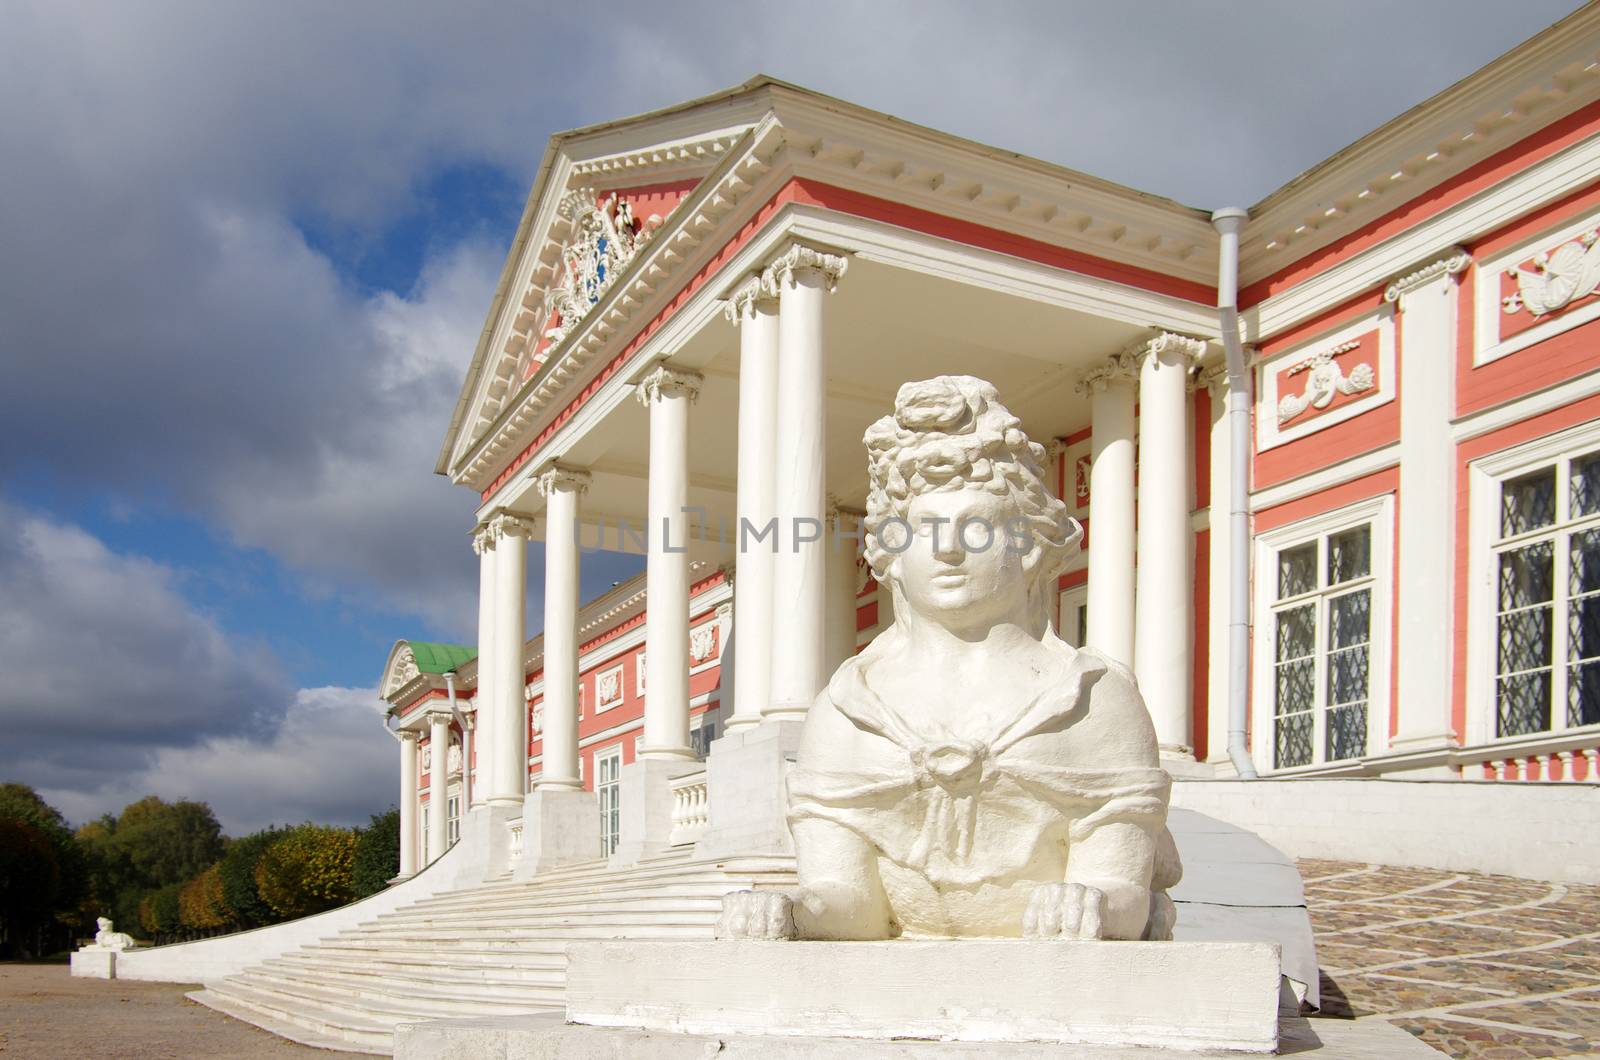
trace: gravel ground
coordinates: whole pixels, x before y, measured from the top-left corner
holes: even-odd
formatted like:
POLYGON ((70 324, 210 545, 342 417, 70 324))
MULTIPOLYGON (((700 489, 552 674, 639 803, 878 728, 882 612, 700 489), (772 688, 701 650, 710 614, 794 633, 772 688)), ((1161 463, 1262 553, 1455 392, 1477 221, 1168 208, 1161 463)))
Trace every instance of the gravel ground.
POLYGON ((66 963, 0 963, 0 1057, 51 1060, 110 1057, 144 1060, 158 1058, 319 1058, 325 1060, 341 1055, 294 1044, 185 1000, 183 995, 197 987, 173 984, 71 978, 66 963))

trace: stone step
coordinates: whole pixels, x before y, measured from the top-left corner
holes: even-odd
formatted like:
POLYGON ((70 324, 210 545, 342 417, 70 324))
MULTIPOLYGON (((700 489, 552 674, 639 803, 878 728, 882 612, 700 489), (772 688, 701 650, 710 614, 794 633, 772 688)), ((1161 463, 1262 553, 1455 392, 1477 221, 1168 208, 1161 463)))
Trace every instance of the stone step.
POLYGON ((393 1048, 393 1024, 351 1015, 345 1012, 326 1008, 300 997, 286 997, 232 983, 211 986, 187 996, 201 1004, 294 1041, 321 1048, 392 1056, 393 1048))
POLYGON ((274 961, 345 965, 356 959, 365 965, 391 967, 397 971, 415 968, 430 969, 447 969, 464 975, 521 972, 562 971, 565 966, 564 942, 560 946, 521 952, 489 949, 476 950, 458 947, 445 954, 431 950, 420 952, 412 948, 348 950, 324 950, 318 947, 308 947, 262 963, 269 966, 274 961))
POLYGON ((666 882, 676 885, 703 884, 713 886, 729 883, 752 885, 785 885, 794 882, 793 866, 774 865, 769 867, 751 867, 741 871, 731 872, 710 866, 692 871, 679 870, 611 876, 603 874, 558 880, 545 877, 508 886, 454 891, 422 900, 385 916, 402 915, 410 910, 491 907, 501 903, 523 900, 532 895, 551 898, 577 894, 591 895, 595 893, 657 887, 666 882))
POLYGON ((282 981, 249 970, 231 979, 224 986, 229 991, 248 991, 284 1006, 285 1015, 292 1019, 298 1005, 311 1005, 336 1019, 345 1018, 393 1027, 400 1023, 432 1019, 548 1011, 552 1006, 547 1002, 504 1003, 494 1000, 455 999, 412 996, 403 993, 387 994, 374 987, 361 995, 344 987, 333 987, 309 983, 282 981))
POLYGON ((675 900, 720 903, 728 888, 728 881, 697 884, 677 884, 623 891, 594 891, 554 896, 535 893, 504 899, 477 907, 467 904, 457 907, 417 907, 383 914, 355 929, 371 930, 412 921, 425 920, 442 922, 477 921, 531 912, 581 911, 601 907, 627 907, 671 902, 675 900))
POLYGON ((564 981, 565 963, 553 961, 543 966, 516 966, 480 964, 463 967, 439 961, 408 963, 376 959, 356 961, 307 957, 295 959, 286 957, 264 962, 256 969, 279 975, 294 976, 300 975, 373 976, 387 980, 416 982, 469 990, 485 986, 514 989, 526 984, 541 986, 564 981))
POLYGON ((254 968, 234 979, 247 986, 313 1000, 318 1003, 349 1005, 354 1013, 391 1013, 401 1022, 419 1012, 440 1017, 509 1014, 562 1006, 565 988, 561 982, 504 986, 482 984, 452 989, 422 982, 355 973, 298 972, 291 974, 254 968))
POLYGON ((721 907, 722 897, 709 895, 660 898, 638 898, 618 902, 594 901, 549 909, 537 908, 499 912, 491 918, 443 918, 420 916, 379 923, 370 923, 341 933, 344 938, 423 930, 448 930, 460 933, 530 929, 548 924, 585 923, 600 919, 622 918, 625 922, 642 924, 684 918, 698 922, 708 915, 714 920, 721 907))

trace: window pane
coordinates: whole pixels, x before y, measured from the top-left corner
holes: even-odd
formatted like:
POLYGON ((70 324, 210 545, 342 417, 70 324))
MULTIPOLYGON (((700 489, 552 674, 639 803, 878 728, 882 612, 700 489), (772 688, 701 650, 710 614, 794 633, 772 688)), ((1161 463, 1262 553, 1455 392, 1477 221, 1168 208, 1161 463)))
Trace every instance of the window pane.
POLYGON ((1278 598, 1283 599, 1314 590, 1317 586, 1316 576, 1317 560, 1317 542, 1312 542, 1279 552, 1278 598))
POLYGON ((1585 593, 1600 591, 1600 530, 1587 530, 1573 535, 1570 539, 1570 562, 1569 595, 1576 597, 1585 593))
POLYGON ((1600 593, 1573 600, 1569 603, 1568 625, 1569 629, 1569 660, 1574 662, 1600 656, 1600 593))
POLYGON ((1343 704, 1368 699, 1369 665, 1369 652, 1366 646, 1331 653, 1328 658, 1327 677, 1327 701, 1330 705, 1343 704))
POLYGON ((1275 719, 1275 768, 1285 768, 1310 764, 1312 757, 1313 714, 1308 712, 1275 719))
POLYGON ((1502 485, 1502 536, 1510 536, 1552 524, 1555 520, 1556 472, 1553 466, 1533 473, 1505 481, 1502 485))
POLYGON ((1328 647, 1332 649, 1345 648, 1368 642, 1370 638, 1370 590, 1362 590, 1329 600, 1329 624, 1328 647))
POLYGON ((1365 754, 1367 730, 1365 702, 1346 704, 1328 711, 1328 748, 1327 759, 1331 761, 1358 758, 1365 754))
POLYGON ((1545 541, 1502 553, 1500 558, 1499 581, 1499 610, 1506 611, 1550 601, 1552 596, 1553 543, 1545 541))
POLYGON ((1331 535, 1328 540, 1328 585, 1334 585, 1371 574, 1371 526, 1361 526, 1331 535))
POLYGON ((1311 658, 1278 665, 1275 670, 1276 693, 1275 698, 1275 714, 1281 715, 1310 710, 1314 705, 1315 663, 1311 658))
POLYGON ((1568 726, 1578 726, 1600 724, 1600 662, 1590 662, 1570 667, 1568 683, 1568 726))
POLYGON ((1505 674, 1547 667, 1551 664, 1551 608, 1544 607, 1502 615, 1499 620, 1499 638, 1498 673, 1505 674))
POLYGON ((1277 613, 1277 658, 1279 662, 1310 656, 1315 652, 1315 604, 1308 603, 1277 613))
POLYGON ((1501 677, 1497 682, 1497 734, 1503 737, 1529 734, 1547 731, 1550 726, 1550 672, 1545 671, 1501 677))
POLYGON ((1570 470, 1571 486, 1571 515, 1575 518, 1600 512, 1600 452, 1573 459, 1570 470))

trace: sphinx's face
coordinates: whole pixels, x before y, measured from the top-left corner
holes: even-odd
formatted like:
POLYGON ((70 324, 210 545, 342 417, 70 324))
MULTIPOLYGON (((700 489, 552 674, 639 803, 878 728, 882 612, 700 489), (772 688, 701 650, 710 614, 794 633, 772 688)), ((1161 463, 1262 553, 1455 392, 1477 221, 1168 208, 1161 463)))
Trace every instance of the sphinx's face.
POLYGON ((1027 553, 1019 551, 1015 537, 1007 534, 1008 521, 1016 518, 1011 503, 977 487, 964 490, 923 494, 912 501, 906 518, 913 533, 909 544, 892 564, 907 603, 918 612, 949 628, 964 630, 986 628, 1004 620, 1022 621, 1028 604, 1027 553))

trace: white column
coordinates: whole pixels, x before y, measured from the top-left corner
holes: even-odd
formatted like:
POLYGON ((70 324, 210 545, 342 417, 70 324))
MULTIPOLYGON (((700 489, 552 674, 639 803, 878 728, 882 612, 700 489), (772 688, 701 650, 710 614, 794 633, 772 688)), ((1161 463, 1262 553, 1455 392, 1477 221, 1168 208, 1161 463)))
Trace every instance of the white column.
POLYGON ((496 578, 494 535, 487 524, 482 524, 474 531, 473 546, 480 562, 480 593, 477 641, 476 717, 473 752, 478 764, 478 772, 471 789, 472 806, 482 805, 492 786, 494 758, 492 751, 493 744, 495 699, 493 695, 495 590, 496 578))
MULTIPOLYGON (((1191 691, 1193 640, 1193 538, 1189 518, 1189 486, 1192 455, 1188 407, 1189 371, 1204 351, 1204 341, 1163 332, 1140 348, 1139 445, 1134 666, 1140 689, 1153 719, 1163 755, 1174 758, 1192 758, 1191 691)), ((1091 534, 1098 534, 1091 515, 1091 534)))
POLYGON ((1454 405, 1457 334, 1457 275, 1471 261, 1467 253, 1459 250, 1388 285, 1383 297, 1398 306, 1400 339, 1400 442, 1405 455, 1399 470, 1397 561, 1404 576, 1396 587, 1397 639, 1393 654, 1396 661, 1398 726, 1392 747, 1413 752, 1453 747, 1459 740, 1451 725, 1453 650, 1456 483, 1455 450, 1449 427, 1454 405))
POLYGON ((1139 368, 1133 355, 1127 352, 1115 355, 1088 372, 1079 381, 1078 390, 1091 396, 1091 451, 1086 643, 1131 668, 1134 662, 1135 618, 1135 446, 1134 383, 1139 368))
POLYGON ((701 376, 660 364, 639 385, 637 395, 650 411, 649 460, 646 647, 647 683, 643 737, 639 754, 646 759, 693 759, 689 738, 688 671, 689 571, 688 538, 691 518, 684 510, 688 502, 688 409, 700 389, 701 376))
POLYGON ((830 504, 827 533, 825 647, 824 681, 830 678, 840 665, 855 655, 857 628, 857 591, 861 583, 861 575, 857 563, 861 546, 861 528, 865 512, 830 504))
POLYGON ((774 575, 771 622, 785 634, 773 644, 770 700, 764 715, 776 718, 802 718, 827 679, 826 666, 825 413, 826 356, 823 341, 823 299, 846 269, 846 259, 795 244, 767 268, 763 279, 780 294, 777 441, 774 461, 775 507, 779 522, 779 550, 774 575))
POLYGON ((587 472, 556 466, 542 473, 537 487, 546 500, 544 611, 544 699, 540 787, 577 789, 583 786, 578 774, 578 709, 579 649, 577 623, 579 599, 578 499, 592 480, 587 472))
POLYGON ((412 731, 399 731, 401 786, 399 809, 400 852, 399 877, 408 878, 418 871, 418 746, 419 734, 412 731))
POLYGON ((487 800, 491 804, 520 806, 527 789, 527 706, 523 665, 527 543, 531 524, 521 517, 501 512, 492 521, 495 536, 494 643, 492 690, 495 698, 492 717, 492 736, 486 743, 494 761, 487 800))
POLYGON ((772 591, 777 548, 774 497, 774 460, 777 437, 778 308, 776 292, 765 287, 761 276, 751 277, 729 300, 728 315, 740 328, 741 349, 739 375, 737 509, 734 643, 737 656, 733 686, 733 712, 725 724, 728 733, 758 724, 771 698, 771 658, 773 647, 772 591), (771 534, 760 540, 754 539, 772 523, 771 534))
POLYGON ((428 824, 428 844, 427 859, 430 864, 444 854, 448 848, 448 753, 450 742, 451 713, 435 710, 427 715, 430 731, 430 746, 428 824))

